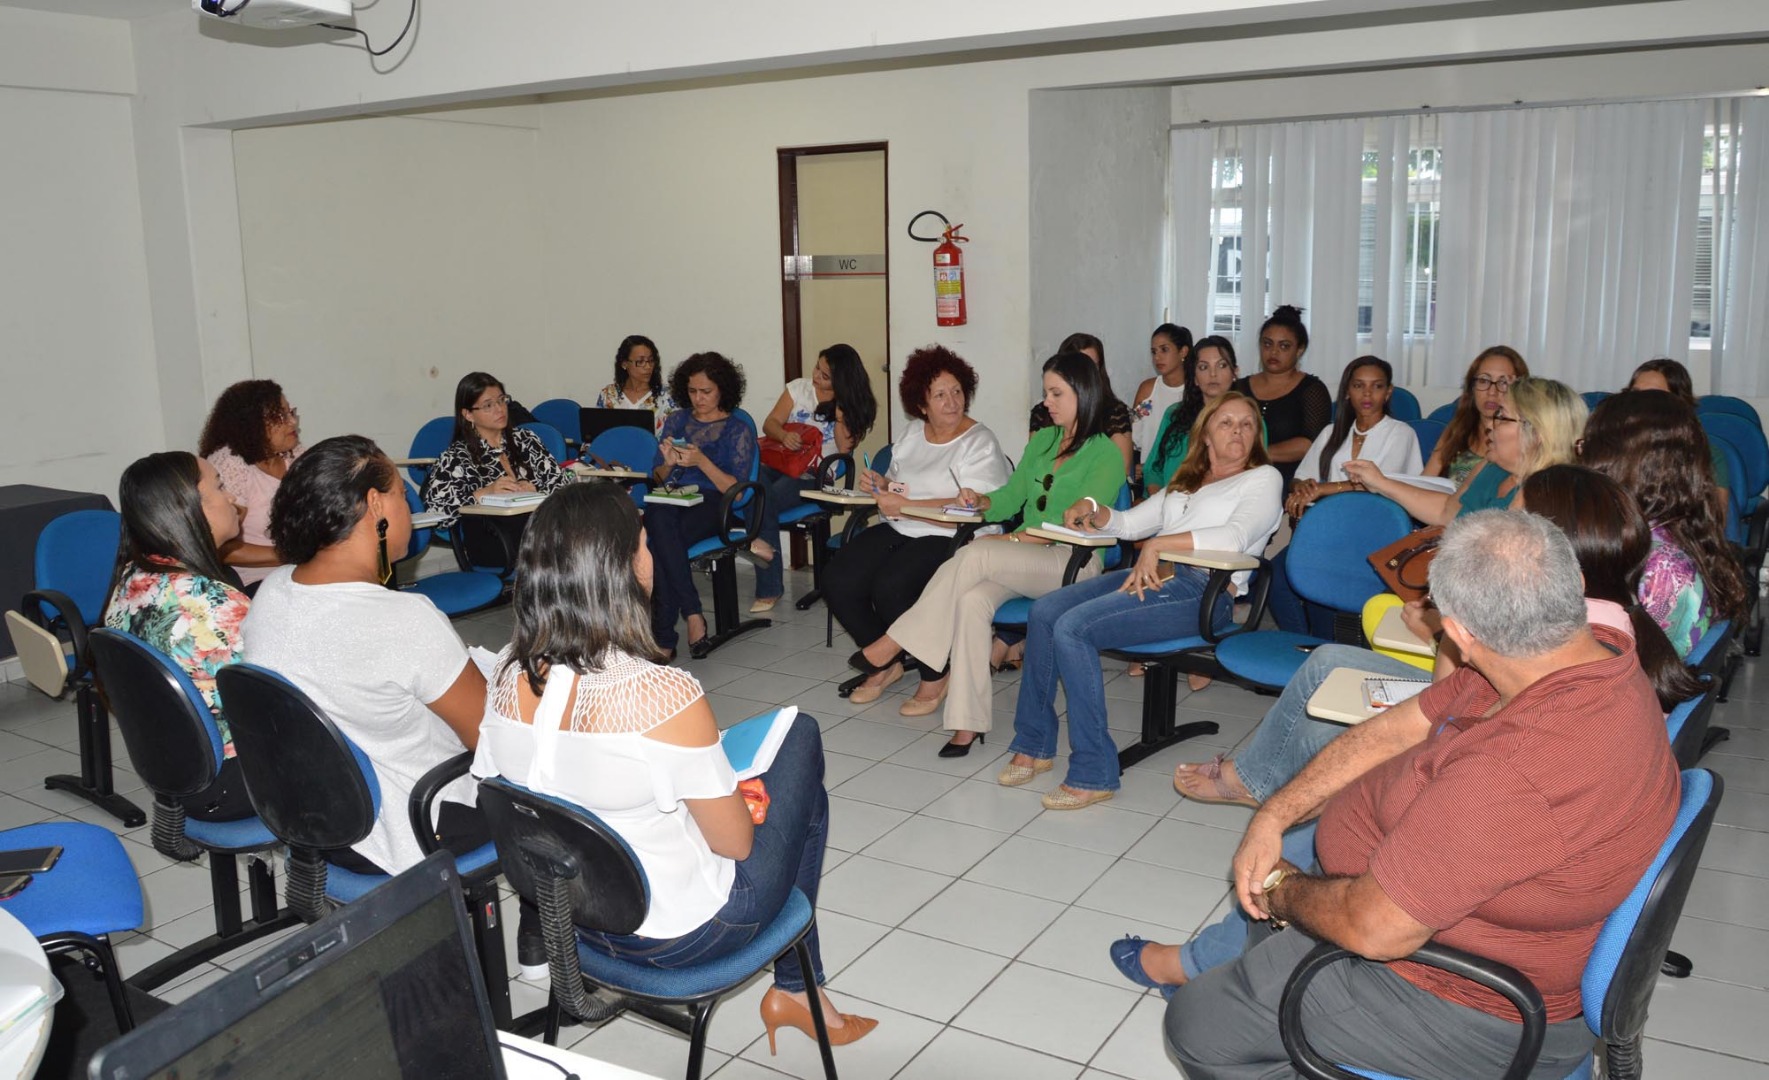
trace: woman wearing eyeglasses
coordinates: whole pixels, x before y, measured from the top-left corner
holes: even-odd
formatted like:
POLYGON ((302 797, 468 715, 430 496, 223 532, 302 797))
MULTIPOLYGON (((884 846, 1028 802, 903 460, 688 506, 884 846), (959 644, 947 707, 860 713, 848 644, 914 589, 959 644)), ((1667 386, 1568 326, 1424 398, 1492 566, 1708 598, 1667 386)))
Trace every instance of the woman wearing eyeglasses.
POLYGON ((1460 485, 1486 457, 1487 423, 1503 404, 1511 385, 1529 375, 1528 365, 1518 351, 1500 344, 1483 350, 1468 367, 1456 412, 1446 426, 1424 468, 1424 475, 1444 477, 1460 485))
POLYGON ((629 335, 620 342, 615 359, 616 379, 601 390, 595 402, 595 408, 635 410, 651 410, 654 414, 654 434, 660 434, 665 417, 677 407, 663 382, 658 351, 651 339, 642 335, 629 335))
POLYGON ((570 481, 533 431, 509 426, 510 399, 500 381, 484 372, 471 372, 459 381, 455 396, 456 415, 452 440, 430 471, 422 496, 427 510, 447 515, 443 525, 453 524, 462 506, 476 503, 489 494, 528 492, 550 493, 570 481))
POLYGON ((199 441, 199 454, 216 470, 222 488, 241 515, 239 534, 220 548, 224 563, 235 568, 244 586, 253 587, 281 562, 269 537, 270 504, 291 463, 302 453, 298 411, 290 405, 278 383, 270 380, 247 380, 233 384, 216 399, 199 441))
MULTIPOLYGON (((992 717, 989 656, 995 610, 1014 597, 1038 598, 1061 587, 1070 550, 1025 534, 1028 528, 1061 523, 1067 507, 1087 498, 1109 507, 1126 481, 1124 458, 1106 430, 1110 393, 1098 366, 1083 353, 1062 353, 1044 364, 1043 399, 1054 424, 1033 435, 1019 464, 1004 486, 985 494, 961 486, 958 501, 981 509, 984 522, 1004 522, 1019 516, 1019 530, 1002 536, 979 538, 941 566, 922 591, 921 598, 880 637, 854 654, 849 663, 867 675, 885 671, 905 654, 931 670, 948 669, 944 678, 924 682, 899 711, 904 716, 928 716, 954 691, 942 725, 955 734, 939 754, 944 757, 964 756, 990 730, 992 717)), ((1082 568, 1078 580, 1090 579, 1100 571, 1097 558, 1082 568)))

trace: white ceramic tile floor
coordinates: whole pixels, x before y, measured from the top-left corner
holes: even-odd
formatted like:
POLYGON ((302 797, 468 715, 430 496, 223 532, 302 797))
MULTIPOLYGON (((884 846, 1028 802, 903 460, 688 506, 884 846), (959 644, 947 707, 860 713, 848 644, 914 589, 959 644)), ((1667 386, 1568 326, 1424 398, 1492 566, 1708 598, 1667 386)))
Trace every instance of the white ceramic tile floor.
MULTIPOLYGON (((903 718, 895 711, 915 679, 904 679, 876 704, 856 706, 834 693, 854 644, 838 631, 834 649, 823 647, 823 611, 781 604, 773 625, 686 666, 700 677, 722 721, 735 721, 773 704, 795 704, 818 718, 825 732, 832 823, 820 922, 826 971, 842 1007, 883 1021, 865 1041, 836 1051, 844 1078, 1163 1079, 1179 1075, 1160 1044, 1161 998, 1123 982, 1105 955, 1110 940, 1126 932, 1181 941, 1227 910, 1226 863, 1250 811, 1181 801, 1170 786, 1172 765, 1236 747, 1272 701, 1225 685, 1182 696, 1181 719, 1214 719, 1222 730, 1155 755, 1127 773, 1122 793, 1107 805, 1065 815, 1042 811, 1037 795, 1061 780, 1061 768, 1022 789, 1003 789, 993 782, 1009 741, 1017 674, 997 677, 995 737, 964 759, 938 759, 938 718, 903 718)), ((1714 719, 1734 732, 1704 763, 1726 777, 1727 795, 1675 941, 1697 964, 1692 979, 1659 981, 1645 1055, 1653 1075, 1769 1080, 1769 920, 1761 903, 1769 858, 1769 676, 1748 660, 1714 719)), ((70 796, 41 788, 44 773, 77 769, 73 707, 18 684, 0 684, 0 828, 70 817, 115 826, 113 821, 70 796)), ((170 863, 151 849, 146 829, 119 830, 142 877, 152 922, 117 944, 126 975, 213 930, 207 871, 170 863)), ((814 1044, 794 1032, 779 1033, 779 1056, 770 1055, 756 1009, 766 981, 758 978, 721 1005, 712 1022, 706 1074, 724 1080, 764 1080, 822 1075, 814 1044)), ((560 1040, 596 1056, 663 1077, 679 1076, 686 1042, 648 1021, 625 1017, 594 1032, 568 1027, 560 1040)), ((1133 738, 1143 685, 1109 663, 1106 689, 1116 737, 1133 738)), ((244 952, 204 965, 161 993, 180 1001, 248 959, 244 952)), ((496 647, 509 635, 507 610, 460 620, 463 637, 496 647)), ((542 991, 513 981, 517 1011, 540 1004, 542 991)), ((132 772, 119 768, 119 789, 140 787, 132 772)), ((808 589, 808 575, 794 572, 788 591, 808 589)))

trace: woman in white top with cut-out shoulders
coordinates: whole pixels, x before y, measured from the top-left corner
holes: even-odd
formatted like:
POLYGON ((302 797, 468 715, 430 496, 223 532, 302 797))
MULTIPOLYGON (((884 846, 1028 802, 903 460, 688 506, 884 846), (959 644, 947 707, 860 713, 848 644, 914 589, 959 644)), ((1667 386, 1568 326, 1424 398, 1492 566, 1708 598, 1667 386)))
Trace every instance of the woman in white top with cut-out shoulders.
MULTIPOLYGON (((740 790, 708 702, 692 674, 657 663, 662 656, 651 635, 648 596, 653 571, 638 512, 623 491, 614 485, 577 485, 556 493, 529 522, 519 562, 511 644, 501 654, 489 689, 473 772, 480 777, 498 776, 592 811, 633 849, 649 884, 650 908, 635 934, 578 933, 587 948, 666 969, 704 963, 743 948, 779 914, 795 885, 814 905, 823 864, 828 808, 819 728, 810 716, 797 716, 759 786, 766 789, 765 821, 752 822, 753 780, 740 790)), ((761 1014, 773 1046, 775 1027, 792 1026, 813 1033, 804 973, 791 950, 775 961, 775 984, 762 999, 761 1014)), ((822 999, 832 1045, 852 1042, 870 1031, 877 1021, 837 1012, 825 995, 822 999)), ((815 927, 808 939, 817 984, 824 982, 815 927)))

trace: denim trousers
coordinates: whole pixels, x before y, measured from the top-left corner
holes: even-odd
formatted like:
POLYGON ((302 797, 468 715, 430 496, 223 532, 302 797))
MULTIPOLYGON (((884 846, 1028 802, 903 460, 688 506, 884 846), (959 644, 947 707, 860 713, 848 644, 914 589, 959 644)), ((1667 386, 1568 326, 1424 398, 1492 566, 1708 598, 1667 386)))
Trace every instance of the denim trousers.
MULTIPOLYGON (((679 938, 663 939, 579 930, 580 939, 587 947, 610 956, 666 970, 703 964, 741 949, 762 932, 780 912, 795 885, 815 906, 824 857, 827 832, 828 796, 823 784, 824 760, 818 722, 802 712, 795 719, 771 767, 761 776, 770 800, 766 821, 755 829, 750 857, 736 863, 736 873, 728 901, 708 922, 679 938)), ((790 949, 774 960, 775 983, 786 992, 805 990, 807 981, 795 953, 790 949)), ((817 931, 814 924, 807 938, 817 985, 824 982, 817 931)))
POLYGON ((786 549, 779 536, 781 528, 779 518, 782 512, 804 504, 799 492, 815 487, 814 481, 790 477, 764 465, 759 471, 759 480, 768 491, 757 537, 777 549, 773 560, 769 565, 756 567, 756 598, 761 599, 781 596, 784 592, 784 568, 786 549))
MULTIPOLYGON (((1189 981, 1214 968, 1237 959, 1246 947, 1251 920, 1232 895, 1229 910, 1218 922, 1205 928, 1180 948, 1181 965, 1189 981)), ((1311 821, 1288 831, 1283 837, 1282 858, 1298 867, 1313 872, 1317 861, 1314 849, 1316 822, 1311 821)))
POLYGON ((702 613, 702 606, 687 553, 691 545, 718 533, 721 496, 716 492, 707 492, 701 504, 685 507, 647 504, 643 513, 647 544, 653 559, 654 575, 651 603, 654 640, 665 650, 675 648, 678 640, 676 625, 679 618, 702 613))
MULTIPOLYGON (((1054 698, 1059 677, 1066 693, 1071 754, 1065 784, 1074 790, 1115 790, 1121 785, 1117 749, 1108 729, 1100 652, 1197 634, 1198 610, 1209 576, 1207 571, 1181 565, 1165 584, 1141 597, 1120 591, 1131 571, 1117 571, 1049 593, 1032 605, 1027 627, 1027 646, 1010 750, 1042 760, 1055 757, 1058 725, 1054 698)), ((1225 626, 1229 621, 1232 602, 1225 591, 1218 599, 1212 625, 1225 626)))

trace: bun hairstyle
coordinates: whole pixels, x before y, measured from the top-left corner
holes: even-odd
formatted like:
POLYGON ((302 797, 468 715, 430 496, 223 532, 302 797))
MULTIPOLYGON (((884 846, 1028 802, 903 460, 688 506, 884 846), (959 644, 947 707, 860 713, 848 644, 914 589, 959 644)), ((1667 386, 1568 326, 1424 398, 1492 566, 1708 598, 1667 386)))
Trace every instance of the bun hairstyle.
POLYGON ((1299 353, 1307 351, 1309 341, 1308 331, 1302 319, 1303 309, 1290 305, 1281 305, 1261 324, 1260 335, 1263 337, 1267 331, 1275 327, 1289 330, 1297 341, 1299 353))
POLYGON ((345 540, 365 514, 368 491, 374 490, 398 499, 404 497, 396 468, 373 441, 357 434, 331 437, 314 445, 292 464, 272 500, 269 530, 276 552, 286 563, 305 564, 326 548, 345 540))

